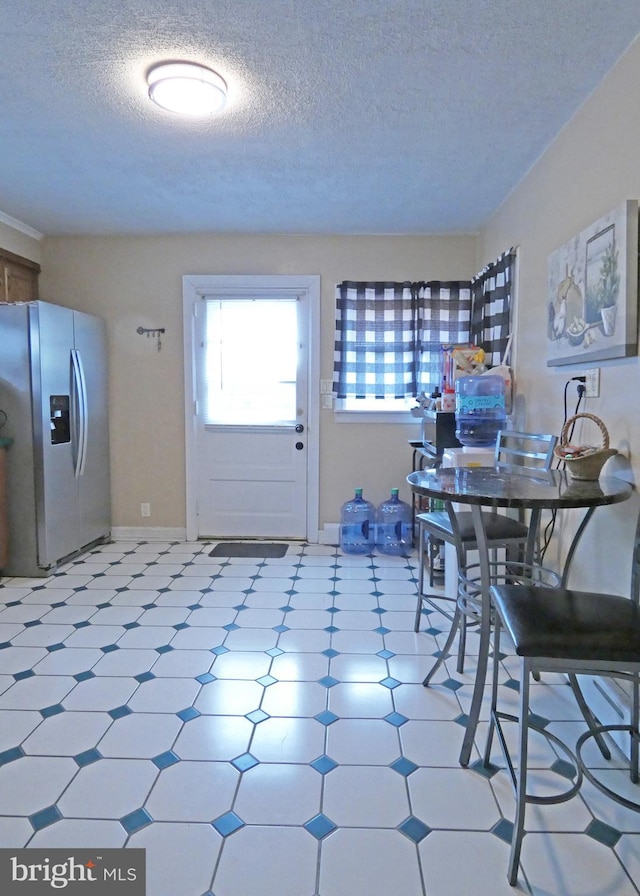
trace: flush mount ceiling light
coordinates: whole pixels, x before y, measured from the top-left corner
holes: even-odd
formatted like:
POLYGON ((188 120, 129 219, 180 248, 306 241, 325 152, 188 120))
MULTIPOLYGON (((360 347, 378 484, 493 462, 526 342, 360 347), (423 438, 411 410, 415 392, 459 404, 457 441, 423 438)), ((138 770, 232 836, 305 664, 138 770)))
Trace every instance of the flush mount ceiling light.
POLYGON ((205 116, 220 111, 225 104, 227 92, 227 86, 224 80, 214 71, 195 63, 172 62, 158 64, 150 70, 147 76, 150 98, 159 106, 169 111, 189 116, 205 116))

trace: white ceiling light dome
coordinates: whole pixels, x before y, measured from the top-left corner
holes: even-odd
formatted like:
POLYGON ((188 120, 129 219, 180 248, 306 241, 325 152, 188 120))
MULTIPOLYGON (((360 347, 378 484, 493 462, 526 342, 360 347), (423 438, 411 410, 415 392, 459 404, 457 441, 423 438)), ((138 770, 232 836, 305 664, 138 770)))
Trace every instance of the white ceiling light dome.
POLYGON ((227 85, 223 78, 214 71, 197 63, 183 62, 166 62, 153 66, 147 76, 150 98, 159 106, 169 111, 188 116, 205 116, 213 114, 221 110, 225 104, 227 95, 227 85))

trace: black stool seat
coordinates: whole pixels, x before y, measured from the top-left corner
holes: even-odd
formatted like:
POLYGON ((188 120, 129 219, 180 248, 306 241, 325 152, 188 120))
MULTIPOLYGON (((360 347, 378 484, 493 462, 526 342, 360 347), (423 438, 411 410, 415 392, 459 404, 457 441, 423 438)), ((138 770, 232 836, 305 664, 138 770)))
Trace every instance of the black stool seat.
POLYGON ((491 589, 494 603, 513 642, 516 654, 523 657, 543 657, 577 661, 640 662, 640 607, 630 599, 607 594, 540 587, 501 585, 491 589))
MULTIPOLYGON (((483 522, 488 541, 498 541, 516 539, 526 540, 528 532, 527 525, 511 517, 482 512, 483 522)), ((416 520, 428 523, 430 534, 448 541, 452 539, 454 535, 449 515, 446 511, 432 511, 427 514, 419 515, 416 520)), ((467 511, 459 511, 456 516, 461 541, 465 545, 476 542, 476 535, 471 513, 467 511)))

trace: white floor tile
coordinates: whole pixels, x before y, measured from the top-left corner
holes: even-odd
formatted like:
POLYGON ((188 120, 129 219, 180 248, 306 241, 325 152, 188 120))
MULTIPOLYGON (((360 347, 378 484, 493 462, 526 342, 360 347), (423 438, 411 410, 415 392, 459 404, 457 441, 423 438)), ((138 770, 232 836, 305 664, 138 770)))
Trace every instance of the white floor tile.
POLYGON ((323 803, 323 813, 340 827, 384 828, 396 828, 411 814, 405 778, 390 768, 379 766, 339 766, 326 776, 323 803))
POLYGON ((375 830, 339 829, 327 837, 321 844, 320 893, 324 896, 370 896, 374 894, 423 894, 416 846, 396 830, 375 830))
POLYGON ((216 896, 237 896, 256 893, 262 896, 298 896, 316 893, 317 859, 318 845, 314 838, 301 827, 251 827, 247 826, 228 837, 225 841, 215 881, 216 896))
POLYGON ((298 764, 270 763, 261 763, 243 774, 233 808, 234 812, 247 824, 256 825, 302 825, 317 815, 321 808, 322 776, 309 766, 298 764))

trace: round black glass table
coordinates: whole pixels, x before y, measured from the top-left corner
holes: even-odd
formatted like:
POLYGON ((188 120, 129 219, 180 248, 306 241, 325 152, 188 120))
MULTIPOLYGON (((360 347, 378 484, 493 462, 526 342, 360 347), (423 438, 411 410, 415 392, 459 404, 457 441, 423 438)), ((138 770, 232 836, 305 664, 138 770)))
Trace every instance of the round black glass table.
MULTIPOLYGON (((450 512, 453 503, 469 505, 475 530, 482 587, 482 599, 479 654, 471 706, 459 760, 462 766, 468 765, 478 722, 487 670, 491 625, 490 587, 491 583, 491 569, 484 525, 483 508, 511 508, 529 510, 529 533, 525 554, 525 562, 532 563, 541 514, 544 510, 581 509, 585 512, 568 549, 562 572, 562 585, 566 584, 574 554, 585 527, 597 507, 623 502, 631 496, 633 489, 629 483, 617 477, 602 477, 596 481, 575 480, 560 470, 528 472, 498 467, 439 467, 411 473, 406 479, 414 494, 445 501, 450 512)), ((592 717, 575 681, 572 681, 574 692, 589 724, 592 717)))

